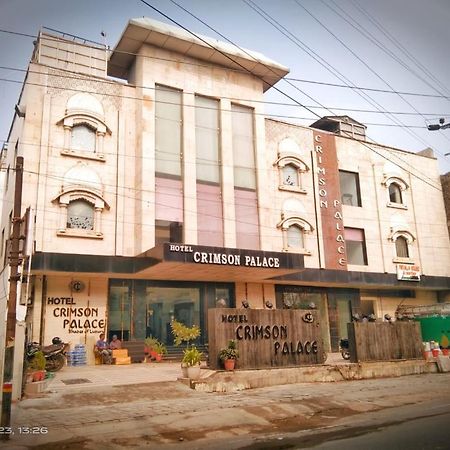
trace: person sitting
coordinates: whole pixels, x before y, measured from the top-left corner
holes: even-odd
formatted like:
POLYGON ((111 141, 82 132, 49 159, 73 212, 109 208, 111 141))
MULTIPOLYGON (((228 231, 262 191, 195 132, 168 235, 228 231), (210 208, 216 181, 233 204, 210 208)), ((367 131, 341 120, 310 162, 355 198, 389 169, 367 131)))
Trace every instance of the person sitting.
POLYGON ((113 335, 112 338, 111 343, 110 341, 109 348, 110 350, 114 350, 121 349, 121 341, 119 340, 117 335, 113 335))
POLYGON ((110 350, 108 343, 105 339, 105 334, 101 333, 95 345, 95 352, 99 354, 101 356, 103 365, 104 364, 111 364, 112 362, 112 350, 110 350))

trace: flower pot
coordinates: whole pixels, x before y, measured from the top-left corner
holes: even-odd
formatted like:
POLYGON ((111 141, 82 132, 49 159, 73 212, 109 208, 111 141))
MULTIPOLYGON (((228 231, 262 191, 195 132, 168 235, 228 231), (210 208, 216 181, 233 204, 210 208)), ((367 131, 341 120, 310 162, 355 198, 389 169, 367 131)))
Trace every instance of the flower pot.
POLYGON ((191 366, 187 367, 187 377, 194 380, 199 378, 201 369, 200 365, 194 365, 196 366, 191 366))
POLYGON ((33 373, 33 382, 43 381, 45 378, 45 370, 38 370, 33 373))
POLYGON ((438 357, 440 352, 439 349, 432 349, 432 353, 433 357, 438 357))
POLYGON ((450 354, 450 349, 446 348, 442 349, 442 355, 445 356, 449 356, 450 354))
POLYGON ((162 358, 162 355, 158 353, 157 352, 154 356, 156 362, 161 362, 162 358))
POLYGON ((236 359, 228 359, 224 360, 224 366, 225 370, 230 371, 234 370, 235 364, 236 359))

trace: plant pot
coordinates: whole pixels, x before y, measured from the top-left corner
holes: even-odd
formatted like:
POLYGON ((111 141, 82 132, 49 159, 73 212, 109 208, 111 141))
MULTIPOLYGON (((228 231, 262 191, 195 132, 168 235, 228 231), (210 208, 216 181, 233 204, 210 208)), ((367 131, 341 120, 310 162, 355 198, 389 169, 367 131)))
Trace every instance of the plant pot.
POLYGON ((444 349, 442 349, 442 355, 445 356, 449 356, 450 354, 450 349, 446 348, 444 349))
POLYGON ((433 357, 438 357, 440 352, 439 349, 432 349, 432 353, 433 357))
POLYGON ((162 355, 158 353, 157 352, 154 356, 156 362, 161 362, 162 358, 162 355))
POLYGON ((228 371, 233 371, 235 367, 235 359, 227 359, 223 361, 225 370, 228 371))
POLYGON ((33 373, 33 382, 43 381, 45 378, 45 370, 38 370, 33 373))
POLYGON ((194 365, 196 366, 191 366, 187 367, 187 377, 194 380, 199 378, 201 369, 200 365, 194 365))

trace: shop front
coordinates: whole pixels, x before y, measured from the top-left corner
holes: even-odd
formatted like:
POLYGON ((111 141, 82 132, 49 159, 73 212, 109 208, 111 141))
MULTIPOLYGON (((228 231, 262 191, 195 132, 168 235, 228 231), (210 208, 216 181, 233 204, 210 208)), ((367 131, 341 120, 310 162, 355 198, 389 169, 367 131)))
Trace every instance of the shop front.
POLYGON ((199 325, 202 331, 199 344, 206 344, 208 339, 206 315, 208 309, 216 307, 217 302, 226 307, 235 307, 235 291, 233 283, 198 282, 111 279, 109 284, 108 309, 108 335, 110 339, 115 333, 122 340, 140 340, 150 336, 156 337, 160 341, 169 346, 173 345, 173 338, 170 325, 172 321, 176 320, 188 326, 199 325))

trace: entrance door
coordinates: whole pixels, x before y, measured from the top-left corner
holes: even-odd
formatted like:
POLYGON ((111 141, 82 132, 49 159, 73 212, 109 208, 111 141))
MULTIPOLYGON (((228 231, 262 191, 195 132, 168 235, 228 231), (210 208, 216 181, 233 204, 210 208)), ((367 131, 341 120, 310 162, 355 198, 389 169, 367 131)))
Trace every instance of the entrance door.
POLYGON ((170 287, 146 286, 146 302, 147 318, 146 337, 151 336, 155 337, 166 345, 173 345, 174 338, 171 332, 171 323, 174 319, 182 323, 187 326, 200 325, 200 287, 170 287))

